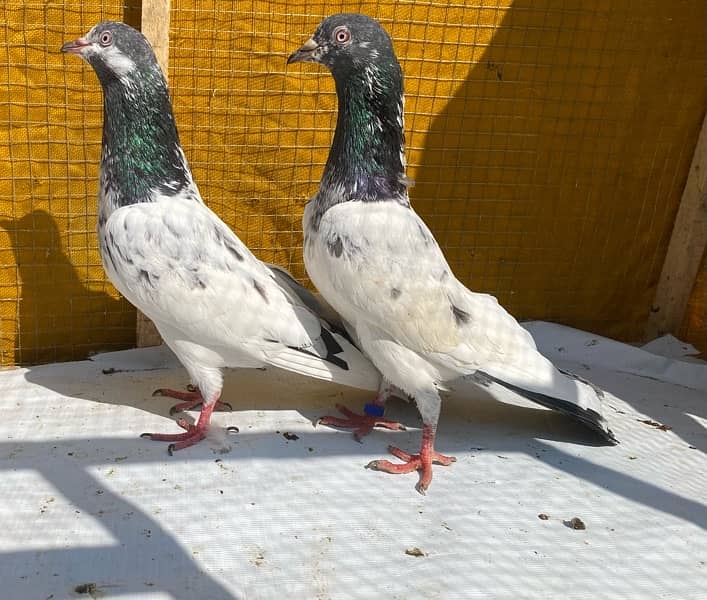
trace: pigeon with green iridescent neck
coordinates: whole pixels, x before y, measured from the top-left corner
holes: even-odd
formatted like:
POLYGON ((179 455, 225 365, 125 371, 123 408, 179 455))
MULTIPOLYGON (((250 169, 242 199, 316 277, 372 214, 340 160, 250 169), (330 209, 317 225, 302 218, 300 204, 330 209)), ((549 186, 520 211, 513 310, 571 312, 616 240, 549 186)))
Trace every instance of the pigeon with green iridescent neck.
POLYGON ((203 203, 180 144, 165 79, 149 44, 141 33, 122 23, 107 21, 96 25, 86 36, 64 45, 61 50, 82 57, 94 68, 104 92, 104 119, 98 202, 98 239, 104 270, 118 290, 153 321, 163 338, 187 370, 197 391, 157 390, 162 394, 182 399, 175 411, 202 406, 196 426, 179 419, 178 424, 187 431, 177 434, 143 434, 150 439, 170 441, 169 452, 192 445, 203 438, 222 392, 222 368, 274 366, 359 388, 377 390, 381 376, 340 331, 336 331, 322 317, 315 297, 297 284, 285 270, 271 268, 257 259, 229 228, 203 203))
POLYGON ((441 405, 440 394, 452 380, 465 376, 493 391, 499 386, 579 420, 607 440, 615 441, 602 414, 601 390, 557 369, 537 351, 532 338, 490 295, 471 292, 455 278, 431 231, 410 206, 405 168, 403 120, 403 76, 389 36, 375 20, 358 14, 340 14, 324 19, 310 40, 288 58, 288 62, 313 62, 326 66, 334 77, 338 99, 338 118, 332 144, 317 194, 308 202, 303 217, 305 266, 318 291, 347 322, 361 348, 388 381, 414 398, 423 420, 422 442, 419 454, 410 454, 392 446, 390 451, 404 462, 374 461, 368 467, 392 473, 421 472, 417 490, 424 494, 432 480, 432 464, 450 465, 455 458, 438 453, 433 447, 441 405))

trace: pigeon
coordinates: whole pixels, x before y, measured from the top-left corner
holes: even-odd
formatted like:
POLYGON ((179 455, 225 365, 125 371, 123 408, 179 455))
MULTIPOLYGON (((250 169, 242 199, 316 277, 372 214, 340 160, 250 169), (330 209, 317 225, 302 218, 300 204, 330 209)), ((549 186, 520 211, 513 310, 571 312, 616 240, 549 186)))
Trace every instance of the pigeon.
POLYGON ((214 408, 220 406, 223 367, 261 368, 268 365, 362 389, 378 390, 381 375, 348 339, 344 331, 335 331, 320 314, 315 296, 297 284, 292 276, 257 259, 234 233, 203 203, 180 144, 166 81, 148 41, 140 32, 121 22, 107 21, 95 25, 86 36, 62 45, 62 52, 79 55, 93 67, 104 90, 104 119, 98 196, 97 227, 100 254, 105 273, 121 294, 153 321, 162 337, 186 369, 194 386, 191 391, 159 390, 155 393, 183 400, 171 412, 201 407, 197 424, 176 421, 186 431, 178 434, 146 433, 142 437, 170 442, 168 453, 191 446, 205 437, 214 408))
POLYGON ((499 385, 544 406, 566 413, 600 434, 605 441, 616 442, 603 415, 601 389, 560 370, 538 352, 531 336, 491 295, 471 292, 455 277, 430 229, 411 207, 408 191, 411 184, 405 173, 403 106, 403 77, 390 37, 376 20, 360 14, 336 14, 324 20, 309 40, 288 58, 288 63, 311 62, 325 66, 334 78, 338 101, 338 116, 332 144, 318 190, 305 207, 303 218, 305 267, 310 278, 323 297, 352 329, 353 338, 382 374, 385 381, 414 398, 423 421, 422 440, 419 454, 411 454, 391 445, 388 450, 403 463, 380 460, 369 463, 368 468, 392 473, 420 472, 416 489, 424 495, 432 479, 432 463, 449 466, 456 458, 436 452, 434 444, 443 393, 452 381, 464 376, 483 386, 499 385))

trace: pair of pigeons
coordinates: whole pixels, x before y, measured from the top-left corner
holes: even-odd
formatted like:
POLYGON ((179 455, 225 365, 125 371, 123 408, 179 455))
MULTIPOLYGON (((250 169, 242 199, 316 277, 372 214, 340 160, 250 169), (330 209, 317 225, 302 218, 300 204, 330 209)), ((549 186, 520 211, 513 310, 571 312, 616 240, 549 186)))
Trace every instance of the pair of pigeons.
POLYGON ((433 463, 448 465, 455 460, 433 449, 444 384, 467 374, 487 385, 494 383, 579 420, 610 441, 615 440, 602 415, 600 390, 556 368, 538 352, 530 335, 491 296, 472 292, 456 279, 430 230, 410 206, 405 168, 403 121, 403 77, 389 36, 375 20, 358 14, 338 14, 324 20, 311 38, 286 62, 317 62, 328 68, 335 80, 339 106, 336 130, 319 189, 303 211, 304 256, 307 272, 324 299, 340 316, 340 321, 284 270, 261 262, 203 202, 180 144, 167 87, 150 45, 141 33, 122 23, 107 21, 96 25, 86 36, 64 45, 61 50, 81 56, 94 68, 104 91, 104 121, 98 202, 98 237, 104 270, 120 292, 154 322, 163 338, 187 370, 196 391, 158 390, 181 400, 175 411, 202 407, 197 424, 176 421, 186 431, 176 434, 142 434, 152 439, 170 441, 169 454, 202 440, 222 393, 222 368, 272 365, 310 376, 378 392, 361 416, 344 409, 346 418, 324 417, 322 422, 354 429, 362 436, 376 426, 401 427, 383 417, 385 399, 397 389, 415 400, 423 420, 422 443, 417 455, 389 447, 402 462, 375 461, 367 466, 392 473, 420 472, 417 489, 423 494, 431 483, 433 463))

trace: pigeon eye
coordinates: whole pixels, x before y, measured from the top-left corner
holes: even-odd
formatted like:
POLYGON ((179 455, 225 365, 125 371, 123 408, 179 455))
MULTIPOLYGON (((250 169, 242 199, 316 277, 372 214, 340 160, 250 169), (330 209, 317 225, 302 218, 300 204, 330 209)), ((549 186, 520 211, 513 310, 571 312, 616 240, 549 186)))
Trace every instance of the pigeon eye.
POLYGON ((340 26, 334 30, 333 34, 333 38, 336 43, 340 45, 345 45, 350 41, 351 37, 350 31, 344 26, 340 26))
POLYGON ((112 35, 109 31, 104 31, 100 36, 99 40, 101 45, 104 46, 109 46, 112 42, 112 35))

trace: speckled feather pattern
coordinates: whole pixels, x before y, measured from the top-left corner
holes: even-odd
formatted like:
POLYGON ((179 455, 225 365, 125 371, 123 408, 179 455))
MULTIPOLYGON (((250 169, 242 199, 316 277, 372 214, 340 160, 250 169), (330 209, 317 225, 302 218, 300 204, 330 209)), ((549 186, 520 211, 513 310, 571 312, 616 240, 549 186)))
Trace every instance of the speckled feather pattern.
POLYGON ((93 43, 83 55, 96 71, 104 89, 104 130, 100 174, 98 234, 101 256, 106 273, 118 290, 155 323, 163 338, 187 369, 193 383, 198 386, 207 404, 220 396, 222 367, 255 367, 271 364, 308 375, 376 391, 381 376, 343 335, 333 332, 290 277, 277 276, 269 267, 257 259, 227 226, 202 201, 179 142, 167 88, 151 48, 140 33, 121 23, 105 22, 96 26, 85 38, 93 43), (107 30, 113 35, 109 51, 97 42, 107 30))
POLYGON ((414 397, 425 424, 436 427, 440 408, 440 393, 452 379, 477 373, 481 379, 494 380, 534 401, 564 411, 610 438, 599 395, 593 387, 560 372, 536 350, 532 337, 489 295, 472 292, 456 279, 431 231, 409 205, 406 185, 393 189, 380 186, 365 198, 349 192, 360 187, 354 175, 371 172, 370 154, 387 157, 374 176, 388 182, 404 181, 403 117, 402 75, 388 35, 375 21, 365 16, 344 14, 331 17, 322 23, 312 38, 320 50, 316 61, 328 67, 336 81, 339 109, 336 132, 318 192, 308 204, 303 215, 304 257, 308 274, 326 300, 338 311, 354 330, 361 347, 387 380, 414 397), (351 43, 337 48, 331 32, 344 25, 351 31, 351 43))

